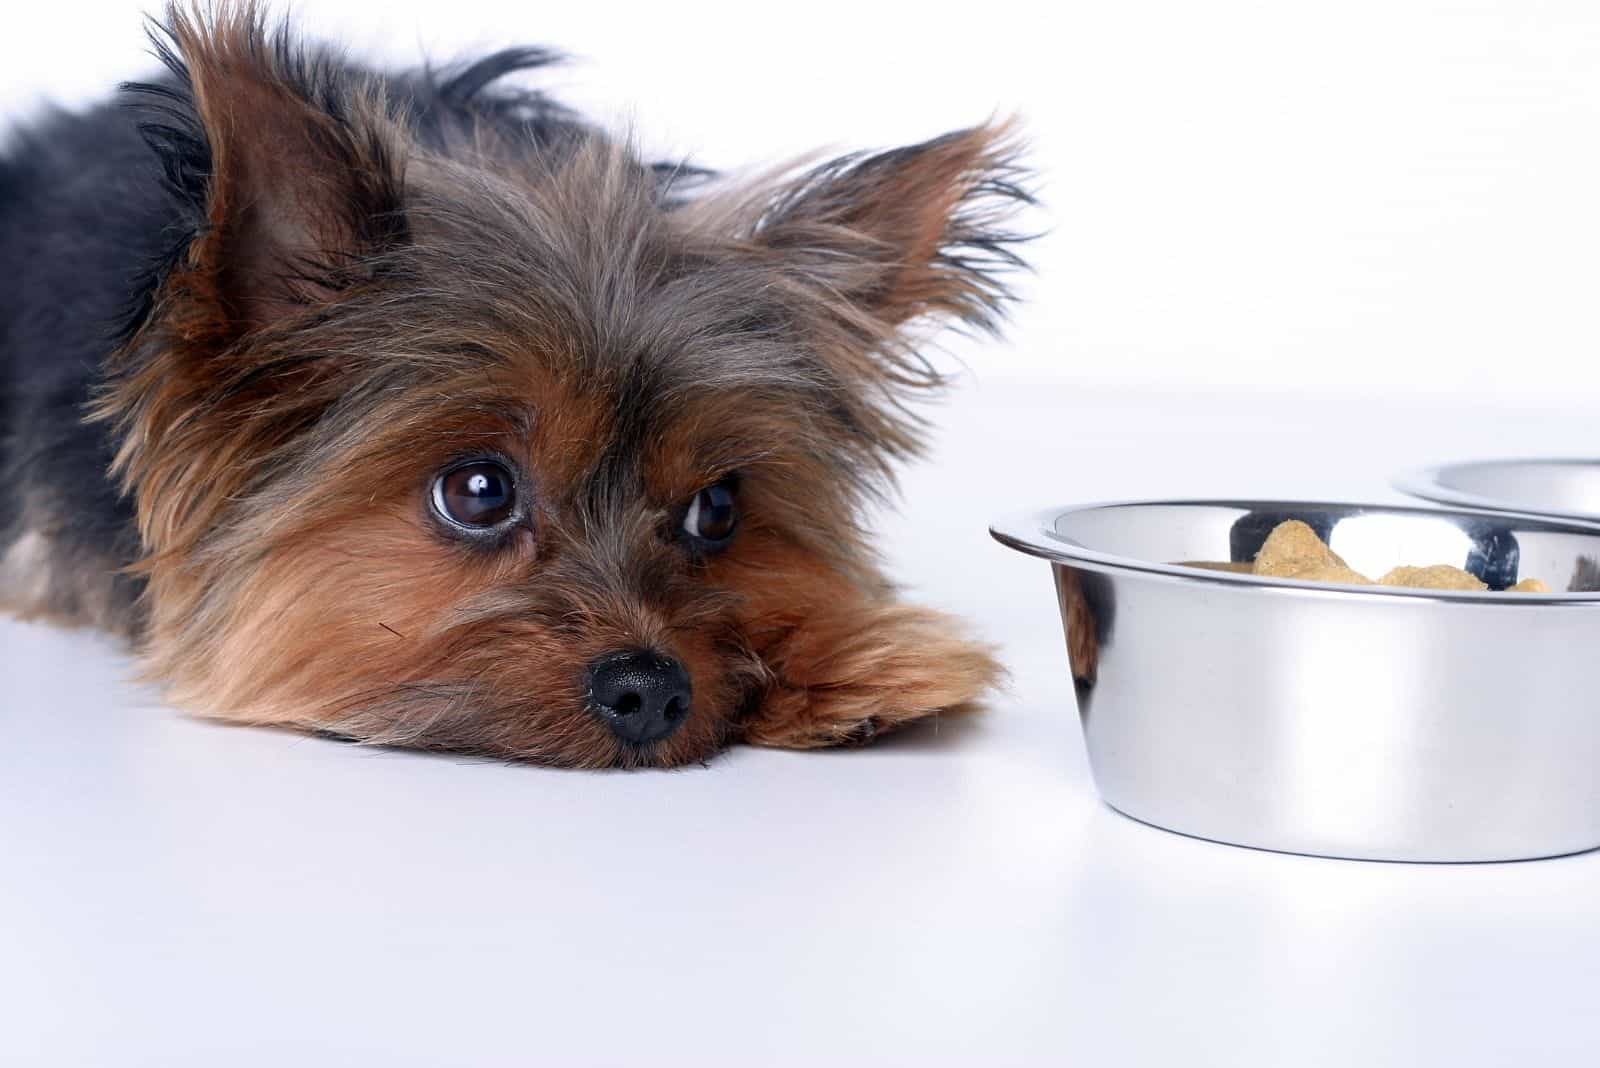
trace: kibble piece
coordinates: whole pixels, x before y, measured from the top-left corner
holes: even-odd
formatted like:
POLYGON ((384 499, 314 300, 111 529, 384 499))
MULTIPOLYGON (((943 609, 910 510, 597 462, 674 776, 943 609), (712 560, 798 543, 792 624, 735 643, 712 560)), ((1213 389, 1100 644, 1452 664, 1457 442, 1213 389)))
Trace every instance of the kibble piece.
MULTIPOLYGON (((1369 586, 1376 583, 1352 569, 1322 541, 1307 523, 1297 520, 1287 520, 1275 526, 1263 543, 1252 564, 1189 561, 1185 566, 1250 573, 1262 576, 1295 579, 1304 581, 1369 586)), ((1427 566, 1396 566, 1376 581, 1377 585, 1423 589, 1481 591, 1489 588, 1480 579, 1459 568, 1443 564, 1427 566)), ((1548 593, 1550 588, 1537 578, 1527 578, 1507 588, 1505 592, 1548 593)))
POLYGON ((1308 571, 1294 572, 1294 577, 1302 582, 1343 582, 1348 585, 1370 585, 1374 582, 1359 571, 1352 571, 1343 564, 1326 564, 1320 568, 1313 568, 1308 571))
POLYGON ((1332 563, 1293 573, 1291 577, 1304 581, 1339 583, 1358 585, 1373 585, 1372 580, 1343 564, 1332 563))
POLYGON ((1398 566, 1390 570, 1377 581, 1381 585, 1426 589, 1483 591, 1488 588, 1481 580, 1459 568, 1441 564, 1422 567, 1398 566))
POLYGON ((1252 563, 1245 562, 1187 561, 1178 561, 1178 565, 1182 566, 1214 571, 1219 571, 1242 574, 1254 574, 1252 563))
MULTIPOLYGON (((1349 570, 1344 560, 1330 550, 1307 524, 1298 520, 1291 520, 1278 524, 1268 535, 1255 559, 1253 570, 1255 574, 1273 577, 1306 578, 1310 572, 1333 567, 1349 570)), ((1323 581, 1346 581, 1326 579, 1323 581)))

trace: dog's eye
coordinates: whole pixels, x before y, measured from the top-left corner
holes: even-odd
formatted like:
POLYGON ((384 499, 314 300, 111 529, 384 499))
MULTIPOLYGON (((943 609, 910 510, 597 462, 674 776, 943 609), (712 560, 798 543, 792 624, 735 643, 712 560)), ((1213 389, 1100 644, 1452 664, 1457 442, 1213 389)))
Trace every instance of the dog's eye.
POLYGON ((690 502, 684 516, 683 530, 686 535, 708 548, 719 547, 731 539, 738 525, 738 515, 733 481, 731 476, 697 492, 690 502))
POLYGON ((452 468, 436 477, 432 492, 433 506, 442 518, 455 525, 473 530, 483 530, 500 525, 516 514, 515 482, 504 466, 495 461, 477 461, 452 468))

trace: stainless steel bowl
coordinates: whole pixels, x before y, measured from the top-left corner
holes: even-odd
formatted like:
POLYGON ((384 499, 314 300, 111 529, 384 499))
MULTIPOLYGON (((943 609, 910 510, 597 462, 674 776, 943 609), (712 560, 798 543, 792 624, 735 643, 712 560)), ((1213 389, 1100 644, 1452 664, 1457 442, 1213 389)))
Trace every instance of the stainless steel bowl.
POLYGON ((1600 638, 1600 528, 1503 513, 1298 502, 1170 500, 1055 509, 996 524, 990 532, 1005 545, 1051 561, 1091 768, 1100 794, 1111 806, 1139 820, 1198 837, 1268 849, 1336 857, 1417 861, 1491 861, 1560 855, 1600 847, 1600 673, 1589 667, 1600 638), (1305 520, 1358 571, 1376 575, 1397 564, 1454 563, 1498 588, 1537 576, 1560 592, 1543 595, 1334 586, 1183 566, 1182 561, 1249 562, 1272 527, 1288 517, 1305 520))
POLYGON ((1448 464, 1423 469, 1396 480, 1395 487, 1410 495, 1447 505, 1510 510, 1539 515, 1600 522, 1600 459, 1510 459, 1448 464))

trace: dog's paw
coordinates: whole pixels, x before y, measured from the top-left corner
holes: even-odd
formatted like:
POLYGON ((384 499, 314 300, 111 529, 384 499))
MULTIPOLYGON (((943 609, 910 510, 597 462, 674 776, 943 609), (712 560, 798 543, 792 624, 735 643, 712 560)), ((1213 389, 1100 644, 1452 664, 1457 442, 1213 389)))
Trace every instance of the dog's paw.
POLYGON ((973 711, 980 696, 994 686, 1004 672, 989 649, 966 638, 954 618, 918 607, 889 602, 814 617, 792 630, 763 654, 773 680, 760 706, 743 727, 743 738, 753 744, 791 749, 863 744, 905 725, 944 713, 973 711))

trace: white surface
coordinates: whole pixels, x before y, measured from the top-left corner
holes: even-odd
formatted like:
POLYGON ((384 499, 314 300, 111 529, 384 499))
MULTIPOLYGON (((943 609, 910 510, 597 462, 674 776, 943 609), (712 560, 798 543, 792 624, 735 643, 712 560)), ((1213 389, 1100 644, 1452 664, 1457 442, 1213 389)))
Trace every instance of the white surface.
MULTIPOLYGON (((291 5, 308 30, 347 40, 359 54, 405 63, 522 41, 554 43, 585 60, 543 81, 601 118, 632 122, 645 144, 724 168, 766 163, 829 145, 844 149, 905 143, 1010 110, 1026 117, 1047 210, 1029 224, 1052 231, 1031 253, 1042 272, 1018 321, 1018 347, 985 354, 993 363, 1105 382, 1257 384, 1280 387, 1376 382, 1412 392, 1459 388, 1537 398, 1554 389, 1600 392, 1600 317, 1593 315, 1594 253, 1600 241, 1600 6, 1588 0, 1356 0, 1329 5, 1248 0, 1081 0, 987 8, 946 0, 906 5, 817 0, 802 3, 534 4, 516 0, 300 0, 291 5)), ((43 94, 79 104, 148 69, 137 14, 161 0, 9 4, 0 44, 0 118, 30 109, 43 94)))
POLYGON ((1595 1064, 1593 997, 1600 980, 1600 854, 1514 865, 1435 867, 1317 860, 1213 845, 1138 825, 1099 805, 1086 775, 1046 566, 990 543, 983 527, 998 512, 1057 501, 1166 494, 1385 496, 1385 474, 1436 459, 1478 454, 1593 451, 1593 413, 1237 395, 1100 392, 991 380, 954 397, 937 459, 909 475, 905 512, 884 522, 888 555, 924 598, 963 611, 1004 648, 1014 684, 987 716, 848 752, 799 754, 739 749, 705 767, 666 773, 571 773, 361 749, 272 731, 219 727, 179 717, 122 680, 127 663, 95 638, 3 621, 0 634, 0 1064, 130 1066, 874 1063, 1332 1065, 1595 1064))

